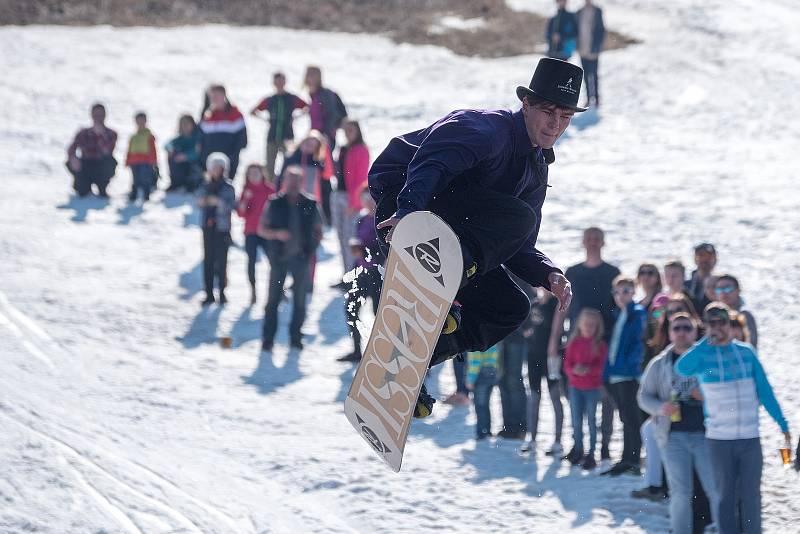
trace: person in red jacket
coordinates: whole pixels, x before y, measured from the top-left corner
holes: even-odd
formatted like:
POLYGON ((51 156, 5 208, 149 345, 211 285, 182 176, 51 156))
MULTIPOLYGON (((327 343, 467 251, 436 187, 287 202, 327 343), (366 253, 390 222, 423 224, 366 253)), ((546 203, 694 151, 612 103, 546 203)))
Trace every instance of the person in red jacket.
POLYGON ((257 164, 250 164, 247 168, 245 174, 245 185, 237 205, 237 214, 244 219, 245 249, 248 258, 247 273, 251 288, 251 304, 255 304, 257 300, 255 268, 258 258, 259 247, 267 255, 267 241, 257 234, 260 218, 270 199, 276 192, 274 185, 268 178, 264 168, 257 164))
POLYGON ((567 346, 564 362, 564 369, 569 382, 569 396, 572 418, 574 445, 571 451, 564 457, 574 465, 580 464, 586 470, 593 469, 597 464, 594 456, 597 438, 596 417, 597 405, 601 397, 603 371, 608 351, 607 344, 603 341, 604 333, 603 318, 599 311, 589 308, 583 308, 578 318, 578 326, 567 346), (589 429, 589 451, 584 455, 583 440, 583 425, 584 415, 587 420, 589 429))
POLYGON ((199 122, 201 151, 200 160, 204 166, 209 155, 214 152, 224 153, 230 161, 230 180, 234 180, 238 166, 240 151, 248 145, 247 132, 244 118, 238 108, 229 101, 225 87, 221 85, 211 85, 207 91, 202 115, 199 122))
POLYGON ((369 152, 364 141, 359 123, 354 120, 347 120, 344 125, 344 130, 347 140, 347 144, 340 148, 339 157, 336 167, 336 183, 331 200, 331 221, 338 235, 344 268, 344 272, 350 271, 354 266, 354 259, 349 243, 354 234, 356 221, 362 206, 359 193, 366 187, 369 168, 369 152))
POLYGON ((133 177, 132 188, 128 198, 132 202, 137 199, 140 189, 146 202, 157 180, 157 157, 155 137, 147 127, 147 115, 143 112, 138 112, 134 117, 137 129, 136 133, 130 138, 126 161, 126 166, 130 167, 133 177))

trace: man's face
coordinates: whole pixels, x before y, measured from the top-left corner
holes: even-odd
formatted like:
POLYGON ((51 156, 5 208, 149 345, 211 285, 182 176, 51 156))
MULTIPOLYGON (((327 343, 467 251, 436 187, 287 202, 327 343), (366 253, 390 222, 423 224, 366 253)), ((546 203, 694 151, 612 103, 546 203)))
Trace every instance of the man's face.
POLYGON ((621 309, 626 308, 633 300, 635 288, 626 284, 620 284, 613 289, 613 294, 614 300, 617 306, 621 309))
POLYGON ((597 231, 588 231, 584 233, 583 240, 583 245, 587 253, 599 253, 604 245, 604 238, 602 233, 597 231))
POLYGON ((679 319, 670 323, 669 336, 670 342, 682 349, 687 348, 693 344, 696 339, 697 333, 691 322, 685 319, 679 319))
POLYGON ((721 301, 730 307, 735 308, 739 301, 740 291, 732 281, 724 278, 717 281, 715 285, 714 292, 716 300, 721 301))
POLYGON ((135 118, 135 122, 137 126, 137 128, 141 129, 145 128, 147 124, 147 120, 146 117, 140 116, 139 116, 135 118))
POLYGON ((276 90, 281 91, 284 89, 286 81, 284 76, 275 76, 273 80, 276 90))
POLYGON ((526 99, 523 105, 523 112, 527 131, 530 139, 533 145, 546 149, 552 148, 556 141, 564 132, 568 126, 574 114, 574 111, 552 105, 537 105, 536 107, 530 106, 526 99))
POLYGON ((566 5, 566 0, 556 0, 557 7, 560 9, 564 9, 566 5))
POLYGON ((288 172, 285 177, 285 190, 287 194, 292 195, 297 195, 301 190, 301 186, 303 178, 302 174, 298 172, 288 172))
POLYGON ((721 314, 716 314, 707 318, 705 323, 706 325, 707 337, 712 345, 724 345, 731 341, 732 337, 732 333, 730 323, 730 319, 722 316, 721 314))
POLYGON ((678 267, 665 267, 664 272, 665 282, 668 287, 672 289, 679 290, 683 287, 684 281, 684 274, 683 270, 678 267))
POLYGON ((712 272, 716 264, 716 255, 709 251, 701 250, 695 254, 695 263, 700 270, 704 272, 712 272))
POLYGON ((106 113, 104 108, 100 107, 97 107, 91 110, 91 117, 93 122, 97 124, 103 124, 106 117, 106 113))

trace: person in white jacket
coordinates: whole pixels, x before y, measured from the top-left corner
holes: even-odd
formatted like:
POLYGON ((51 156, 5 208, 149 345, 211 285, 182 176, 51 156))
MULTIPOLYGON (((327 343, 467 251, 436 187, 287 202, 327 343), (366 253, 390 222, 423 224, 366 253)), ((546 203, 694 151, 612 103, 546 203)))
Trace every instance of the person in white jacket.
POLYGON ((656 439, 662 452, 670 491, 670 521, 673 534, 692 533, 693 471, 697 471, 701 484, 711 503, 712 517, 716 518, 718 499, 710 461, 709 449, 705 434, 703 407, 697 379, 693 377, 682 377, 675 372, 673 366, 680 356, 689 350, 697 338, 697 322, 687 313, 678 313, 670 318, 669 329, 670 345, 650 362, 642 376, 637 398, 641 408, 650 415, 655 429, 656 439))

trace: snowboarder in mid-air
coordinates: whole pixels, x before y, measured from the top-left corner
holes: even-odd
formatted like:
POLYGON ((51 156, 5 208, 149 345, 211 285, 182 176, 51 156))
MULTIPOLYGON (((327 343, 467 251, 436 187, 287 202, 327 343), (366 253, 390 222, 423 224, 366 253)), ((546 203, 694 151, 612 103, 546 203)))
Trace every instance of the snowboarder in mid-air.
MULTIPOLYGON (((526 295, 509 277, 508 270, 535 287, 544 287, 558 299, 560 310, 567 310, 572 296, 570 284, 562 272, 536 245, 548 182, 548 167, 554 160, 553 146, 568 126, 575 112, 586 111, 577 105, 582 79, 582 68, 561 60, 545 58, 539 61, 529 87, 519 86, 515 92, 523 104, 520 110, 458 110, 450 113, 427 128, 395 137, 374 163, 369 174, 369 189, 377 204, 376 217, 381 247, 387 252, 394 228, 403 217, 415 211, 428 210, 442 218, 456 232, 462 249, 464 270, 460 287, 430 361, 432 367, 465 351, 485 351, 515 330, 528 316, 530 304, 526 295)), ((413 415, 419 417, 430 415, 434 401, 423 386, 413 415)))

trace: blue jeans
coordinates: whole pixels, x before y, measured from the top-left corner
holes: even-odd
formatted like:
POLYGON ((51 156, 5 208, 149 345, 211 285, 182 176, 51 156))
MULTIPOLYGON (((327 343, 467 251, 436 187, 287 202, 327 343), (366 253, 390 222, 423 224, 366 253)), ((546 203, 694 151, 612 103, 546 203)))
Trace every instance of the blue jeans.
POLYGON ((738 486, 741 509, 741 523, 744 534, 761 533, 761 491, 760 491, 763 461, 760 438, 729 440, 707 439, 710 453, 710 458, 719 499, 716 518, 720 534, 739 533, 735 513, 737 501, 737 488, 738 486))
MULTIPOLYGON (((670 492, 670 521, 673 534, 693 533, 693 515, 692 511, 693 485, 693 470, 697 472, 701 484, 709 500, 712 513, 712 518, 716 519, 718 499, 710 455, 708 441, 705 437, 703 432, 671 432, 663 456, 670 492)), ((650 453, 648 449, 648 458, 650 453)))
POLYGON ((455 376, 456 386, 456 392, 468 395, 469 391, 466 384, 466 354, 461 359, 459 357, 452 359, 453 371, 455 376))
POLYGON ((497 385, 497 369, 489 367, 482 367, 474 384, 473 397, 477 420, 476 429, 476 434, 478 438, 486 437, 491 435, 491 426, 490 399, 493 388, 497 385))
POLYGON ((267 252, 268 241, 256 234, 250 234, 245 236, 245 249, 248 260, 247 267, 248 279, 252 287, 255 287, 256 281, 256 265, 258 258, 258 250, 260 247, 266 256, 267 252))
POLYGON ((527 399, 522 374, 522 364, 527 359, 528 343, 523 339, 518 340, 504 341, 501 346, 502 364, 502 374, 499 385, 501 397, 504 430, 512 432, 526 432, 527 416, 526 409, 527 399))
POLYGON ((583 421, 584 417, 587 419, 589 431, 589 444, 588 455, 593 456, 595 452, 597 439, 597 429, 596 418, 597 406, 601 397, 601 388, 582 390, 570 386, 569 391, 570 407, 572 420, 574 445, 575 450, 582 452, 585 450, 583 446, 583 421))
POLYGON ((150 164, 134 164, 130 166, 132 171, 133 179, 132 189, 129 195, 130 200, 135 200, 138 195, 138 191, 141 190, 143 194, 144 200, 148 200, 153 186, 153 181, 155 177, 155 173, 154 166, 150 164))

